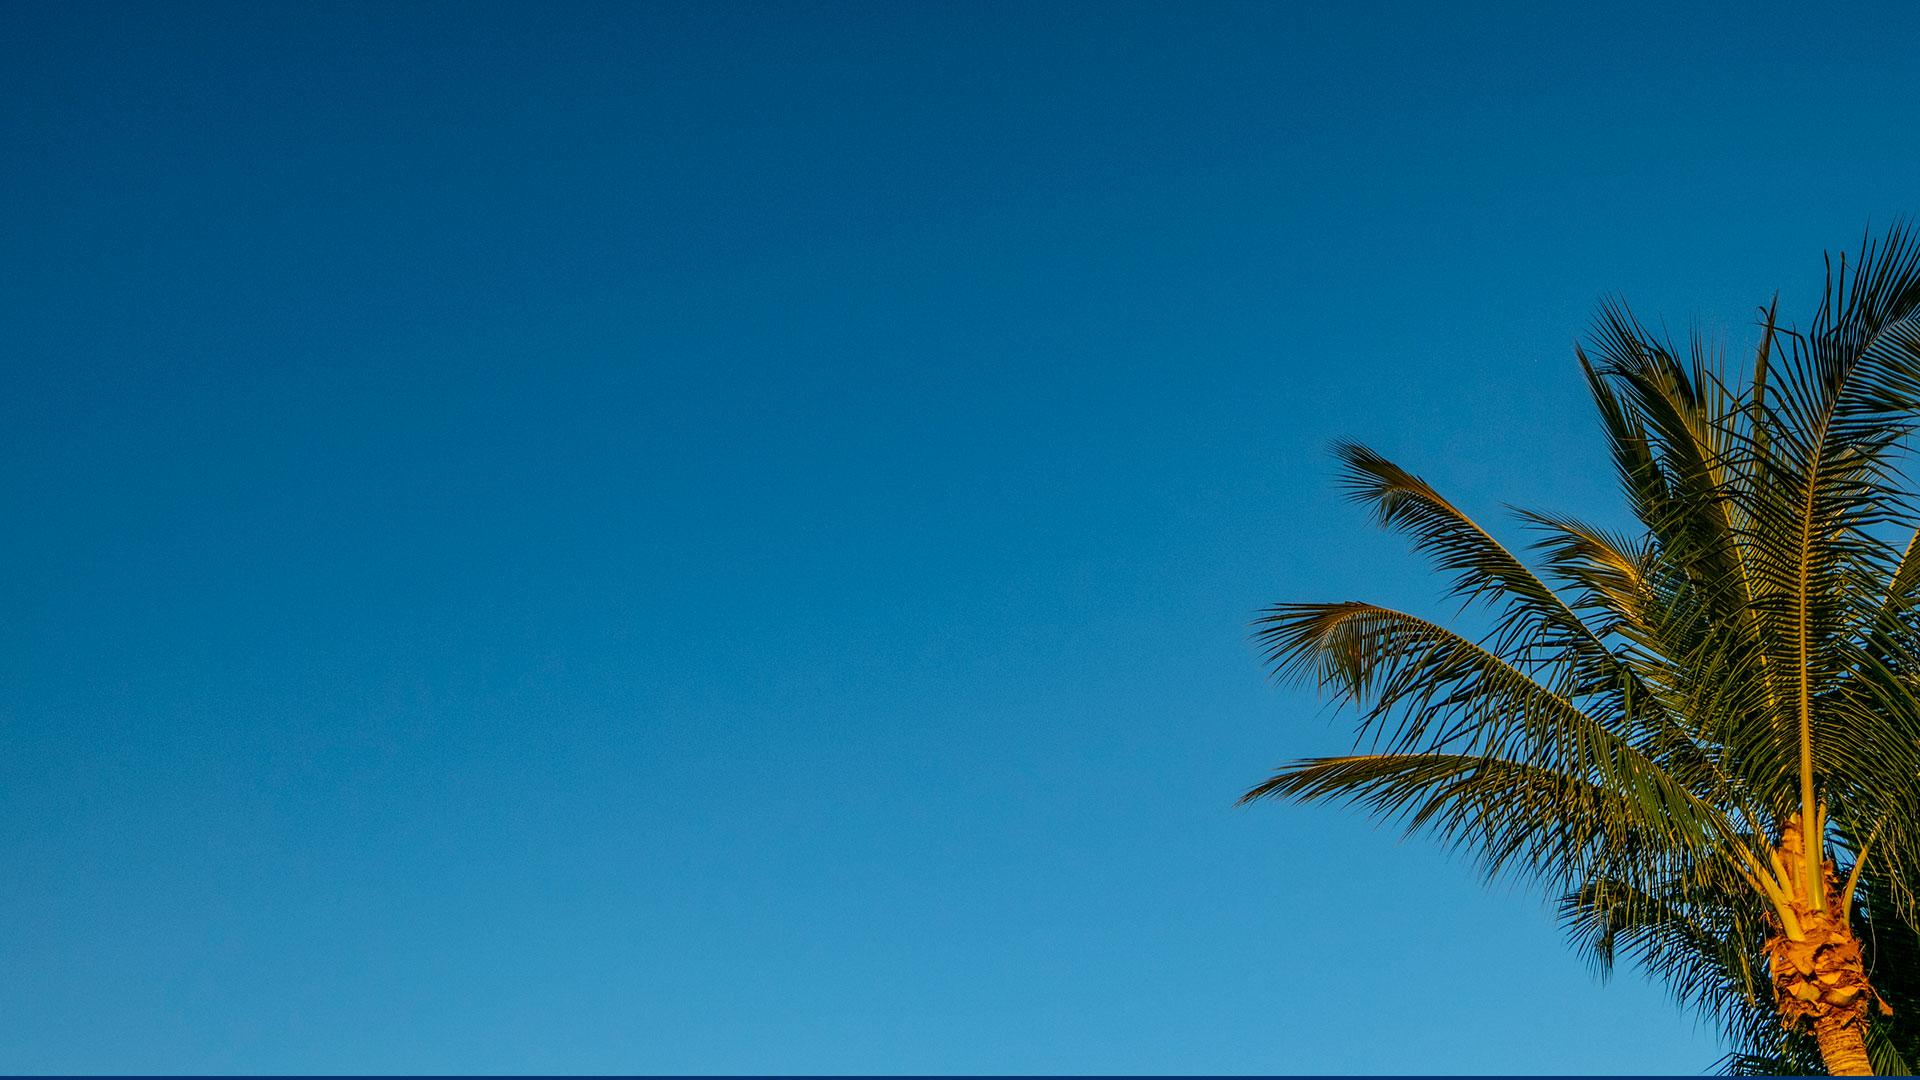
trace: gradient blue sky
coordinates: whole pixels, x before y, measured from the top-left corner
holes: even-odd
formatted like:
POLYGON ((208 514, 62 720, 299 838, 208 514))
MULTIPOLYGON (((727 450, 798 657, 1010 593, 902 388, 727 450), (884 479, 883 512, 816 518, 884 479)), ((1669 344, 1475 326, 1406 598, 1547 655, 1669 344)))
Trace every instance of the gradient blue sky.
POLYGON ((0 1071, 1703 1071, 1719 1046, 1634 975, 1601 987, 1564 946, 1539 897, 1484 887, 1467 867, 1336 807, 1234 809, 1233 798, 1284 757, 1345 747, 1346 726, 1263 676, 1246 624, 1275 599, 1366 598, 1445 613, 1425 570, 1335 495, 1325 444, 1361 436, 1491 515, 1506 499, 1608 517, 1616 505, 1569 347, 1604 291, 1746 347, 1756 303, 1807 312, 1822 253, 1920 204, 1920 8, 1558 5, 103 5, 0 6, 0 455, 0 1071), (1505 941, 1496 978, 1475 978, 1489 936, 1505 941))

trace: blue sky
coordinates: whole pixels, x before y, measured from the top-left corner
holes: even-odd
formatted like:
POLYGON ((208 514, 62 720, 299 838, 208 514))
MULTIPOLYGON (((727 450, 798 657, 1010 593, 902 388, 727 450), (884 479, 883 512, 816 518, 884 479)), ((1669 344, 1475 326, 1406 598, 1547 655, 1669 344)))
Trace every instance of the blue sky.
POLYGON ((1570 348, 1603 293, 1746 348, 1757 303, 1807 313, 1822 253, 1916 207, 1919 14, 1909 7, 1329 5, 10 5, 0 8, 0 360, 0 866, 0 1071, 1699 1072, 1719 1055, 1714 1038, 1630 972, 1602 987, 1563 944, 1540 897, 1481 885, 1468 867, 1336 807, 1232 807, 1279 760, 1348 745, 1310 694, 1267 684, 1246 630, 1276 600, 1367 598, 1446 614, 1431 575, 1336 496, 1325 445, 1362 437, 1497 521, 1501 503, 1618 513, 1570 348))

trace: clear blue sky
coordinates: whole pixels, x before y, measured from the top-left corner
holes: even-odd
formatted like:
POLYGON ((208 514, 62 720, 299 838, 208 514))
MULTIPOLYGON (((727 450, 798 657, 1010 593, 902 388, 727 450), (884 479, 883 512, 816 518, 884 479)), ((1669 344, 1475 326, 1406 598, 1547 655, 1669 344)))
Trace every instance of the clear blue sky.
POLYGON ((1821 253, 1920 205, 1915 8, 1237 5, 6 5, 0 8, 0 921, 0 1071, 1702 1071, 1719 1055, 1715 1039, 1632 974, 1601 987, 1562 944, 1543 903, 1339 808, 1232 807, 1279 760, 1348 745, 1310 695, 1266 684, 1246 624, 1273 600, 1367 598, 1446 613, 1422 567, 1335 495, 1325 444, 1363 437, 1491 516, 1508 500, 1608 517, 1616 505, 1569 347, 1603 292, 1747 346, 1753 307, 1784 287, 1783 311, 1807 312, 1821 253))

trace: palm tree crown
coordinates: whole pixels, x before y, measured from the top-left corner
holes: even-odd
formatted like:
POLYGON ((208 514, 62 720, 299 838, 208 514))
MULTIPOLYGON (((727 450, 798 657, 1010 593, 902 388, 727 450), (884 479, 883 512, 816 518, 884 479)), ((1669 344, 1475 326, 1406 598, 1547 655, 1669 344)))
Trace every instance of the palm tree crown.
POLYGON ((1280 604, 1265 613, 1258 636, 1277 672, 1315 683, 1355 711, 1366 753, 1290 762, 1244 797, 1346 798, 1475 855, 1489 874, 1520 873, 1550 890, 1578 944, 1604 969, 1624 951, 1723 1021, 1750 1064, 1818 1050, 1832 1072, 1906 1071, 1864 955, 1866 912, 1853 901, 1864 875, 1873 922, 1915 922, 1920 847, 1920 525, 1898 465, 1920 414, 1920 249, 1901 227, 1834 266, 1811 324, 1795 330, 1765 308, 1752 364, 1736 371, 1698 337, 1683 350, 1649 332, 1618 304, 1604 306, 1580 360, 1635 527, 1619 532, 1553 513, 1519 512, 1532 541, 1525 561, 1421 479, 1358 443, 1337 445, 1347 492, 1449 575, 1452 593, 1484 607, 1493 629, 1473 637, 1389 608, 1358 602, 1280 604))

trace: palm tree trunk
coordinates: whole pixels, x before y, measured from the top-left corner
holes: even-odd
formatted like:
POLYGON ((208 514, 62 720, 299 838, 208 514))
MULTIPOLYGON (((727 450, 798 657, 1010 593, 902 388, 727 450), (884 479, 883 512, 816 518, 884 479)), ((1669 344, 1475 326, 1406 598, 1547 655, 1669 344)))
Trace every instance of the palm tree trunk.
MULTIPOLYGON (((1806 864, 1798 815, 1785 825, 1775 860, 1783 871, 1786 906, 1768 917, 1772 931, 1765 946, 1779 1010, 1785 1028, 1796 1031, 1809 1022, 1830 1075, 1873 1075, 1864 1040, 1872 1002, 1878 998, 1867 980, 1860 943, 1852 931, 1832 863, 1821 860, 1818 880, 1808 880, 1801 869, 1806 864)), ((1891 1012, 1882 1001, 1882 1012, 1891 1012)))
POLYGON ((1865 1025, 1861 1023, 1846 1023, 1841 1017, 1829 1015, 1815 1020, 1813 1027, 1821 1055, 1831 1076, 1869 1076, 1873 1074, 1864 1039, 1865 1025))

